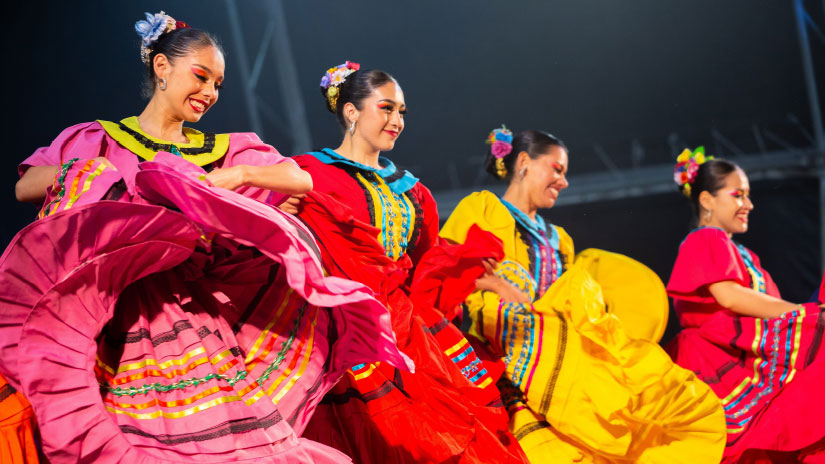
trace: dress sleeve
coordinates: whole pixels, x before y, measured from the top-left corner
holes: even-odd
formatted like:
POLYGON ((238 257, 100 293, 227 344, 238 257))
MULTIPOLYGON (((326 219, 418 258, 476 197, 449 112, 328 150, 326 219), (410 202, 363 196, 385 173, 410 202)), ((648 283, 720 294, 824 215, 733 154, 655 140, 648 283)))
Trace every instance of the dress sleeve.
POLYGON ((494 234, 503 242, 505 254, 513 254, 514 241, 512 237, 515 223, 511 215, 492 192, 485 191, 473 193, 461 200, 443 226, 440 233, 441 237, 455 243, 464 243, 469 230, 474 224, 485 230, 494 234))
POLYGON ((744 264, 734 244, 723 231, 713 228, 703 228, 689 234, 681 245, 667 288, 668 295, 678 299, 703 303, 709 303, 715 301, 706 286, 721 281, 734 281, 744 286, 748 286, 749 280, 747 276, 744 264))
POLYGON ((31 166, 60 166, 74 158, 88 159, 100 156, 105 151, 103 139, 105 132, 98 122, 88 122, 75 125, 63 130, 49 146, 39 148, 18 166, 18 173, 21 177, 31 166))
MULTIPOLYGON (((229 147, 226 154, 222 160, 220 167, 225 168, 239 165, 268 166, 286 162, 295 163, 290 159, 283 156, 272 146, 263 142, 255 133, 232 133, 230 137, 229 147)), ((262 202, 274 205, 278 205, 287 199, 289 195, 254 187, 241 187, 235 191, 246 196, 262 202)))

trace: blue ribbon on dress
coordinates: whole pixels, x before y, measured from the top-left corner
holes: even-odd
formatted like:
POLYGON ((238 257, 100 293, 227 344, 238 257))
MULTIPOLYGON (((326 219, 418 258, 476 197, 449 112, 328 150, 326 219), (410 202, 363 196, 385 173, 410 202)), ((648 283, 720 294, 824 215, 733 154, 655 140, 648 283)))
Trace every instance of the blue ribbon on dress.
POLYGON ((504 199, 499 199, 505 206, 517 222, 523 226, 530 234, 540 242, 542 242, 546 236, 550 246, 555 250, 559 250, 560 240, 559 235, 555 227, 551 224, 548 232, 548 228, 542 216, 536 214, 536 220, 532 220, 524 213, 516 207, 504 199))
POLYGON ((366 171, 373 172, 382 177, 392 191, 397 194, 401 194, 413 188, 420 180, 405 170, 398 170, 392 161, 385 157, 379 156, 378 163, 383 167, 379 169, 367 166, 344 157, 329 148, 325 148, 318 152, 310 152, 309 154, 313 156, 321 162, 325 164, 342 164, 350 166, 366 171))

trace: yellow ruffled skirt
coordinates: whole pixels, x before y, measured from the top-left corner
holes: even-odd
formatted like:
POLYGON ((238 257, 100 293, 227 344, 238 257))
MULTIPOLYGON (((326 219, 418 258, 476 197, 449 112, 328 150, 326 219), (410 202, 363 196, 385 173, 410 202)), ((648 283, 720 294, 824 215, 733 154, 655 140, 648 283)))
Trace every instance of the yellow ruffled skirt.
POLYGON ((584 263, 577 262, 534 303, 531 311, 508 305, 500 307, 484 304, 482 313, 475 318, 487 339, 501 342, 507 372, 498 383, 511 416, 510 428, 532 463, 561 462, 605 463, 610 462, 667 463, 719 463, 725 444, 725 422, 721 403, 711 389, 691 372, 676 365, 655 342, 628 337, 618 318, 606 312, 601 288, 585 269, 584 263))

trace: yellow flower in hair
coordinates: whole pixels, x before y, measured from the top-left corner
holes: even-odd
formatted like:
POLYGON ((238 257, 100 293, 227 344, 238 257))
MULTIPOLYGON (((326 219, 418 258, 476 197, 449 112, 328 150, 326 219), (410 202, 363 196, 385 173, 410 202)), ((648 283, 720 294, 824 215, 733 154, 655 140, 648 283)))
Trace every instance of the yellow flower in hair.
POLYGON ((690 157, 692 153, 692 151, 691 150, 686 148, 683 151, 677 158, 677 163, 679 163, 686 162, 690 157))
POLYGON ((706 161, 704 153, 698 153, 694 158, 697 164, 701 165, 702 164, 706 161))

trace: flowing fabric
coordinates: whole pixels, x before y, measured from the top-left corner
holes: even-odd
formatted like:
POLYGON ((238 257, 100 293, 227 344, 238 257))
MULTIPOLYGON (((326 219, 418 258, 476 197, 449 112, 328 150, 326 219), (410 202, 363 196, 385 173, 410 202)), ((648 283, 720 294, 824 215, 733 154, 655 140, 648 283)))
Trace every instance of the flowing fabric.
POLYGON ((498 236, 505 255, 496 273, 530 297, 532 304, 504 303, 494 292, 476 291, 464 302, 472 324, 469 330, 501 357, 507 369, 499 385, 510 416, 510 428, 532 462, 605 462, 676 463, 718 462, 724 445, 723 411, 713 392, 691 372, 676 366, 658 345, 647 340, 628 338, 618 318, 606 312, 601 288, 585 269, 587 263, 574 263, 572 239, 560 226, 545 225, 539 216, 536 221, 518 213, 487 191, 472 194, 461 201, 440 232, 442 237, 462 244, 474 226, 498 236))
POLYGON ((825 462, 825 405, 820 401, 808 401, 821 395, 825 370, 821 346, 825 322, 825 313, 815 304, 800 305, 798 309, 773 319, 764 319, 739 315, 719 305, 708 290, 708 285, 719 281, 731 281, 778 298, 780 292, 754 252, 734 242, 720 229, 705 227, 691 232, 682 243, 667 289, 683 327, 672 347, 671 354, 678 364, 693 371, 710 386, 723 402, 728 435, 723 462, 757 462, 769 459, 791 462, 825 462))
POLYGON ((24 396, 17 391, 0 375, 0 462, 20 464, 37 464, 39 460, 35 441, 36 425, 31 406, 24 396))
POLYGON ((475 287, 474 281, 484 273, 480 258, 497 256, 484 243, 490 236, 481 233, 465 246, 436 247, 438 220, 433 198, 420 183, 400 187, 392 179, 404 178, 304 154, 294 159, 313 176, 315 189, 306 197, 299 216, 316 235, 325 269, 332 274, 358 280, 372 288, 389 309, 400 349, 415 361, 415 373, 403 372, 383 362, 354 365, 318 408, 304 436, 342 450, 359 463, 453 462, 457 463, 526 462, 516 441, 507 431, 507 417, 494 384, 495 367, 484 364, 468 341, 445 317, 475 287), (397 227, 407 213, 405 203, 412 203, 412 229, 397 227), (444 278, 449 278, 449 290, 441 286, 444 278), (420 273, 423 264, 430 270, 420 273), (392 200, 395 210, 387 206, 392 200))
MULTIPOLYGON (((126 148, 136 141, 113 138, 100 122, 68 128, 50 147, 37 152, 22 165, 62 165, 38 221, 18 233, 0 260, 0 371, 30 400, 42 432, 44 450, 51 462, 114 462, 145 463, 176 462, 349 462, 349 458, 333 449, 299 437, 319 401, 348 367, 356 363, 381 361, 405 370, 414 366, 396 347, 388 313, 362 284, 323 275, 317 248, 307 230, 294 218, 257 200, 279 201, 283 198, 259 189, 243 188, 244 195, 207 185, 202 167, 164 151, 140 156, 126 148), (109 163, 92 158, 105 155, 109 163)), ((289 162, 251 134, 227 134, 225 152, 206 167, 289 162)))

